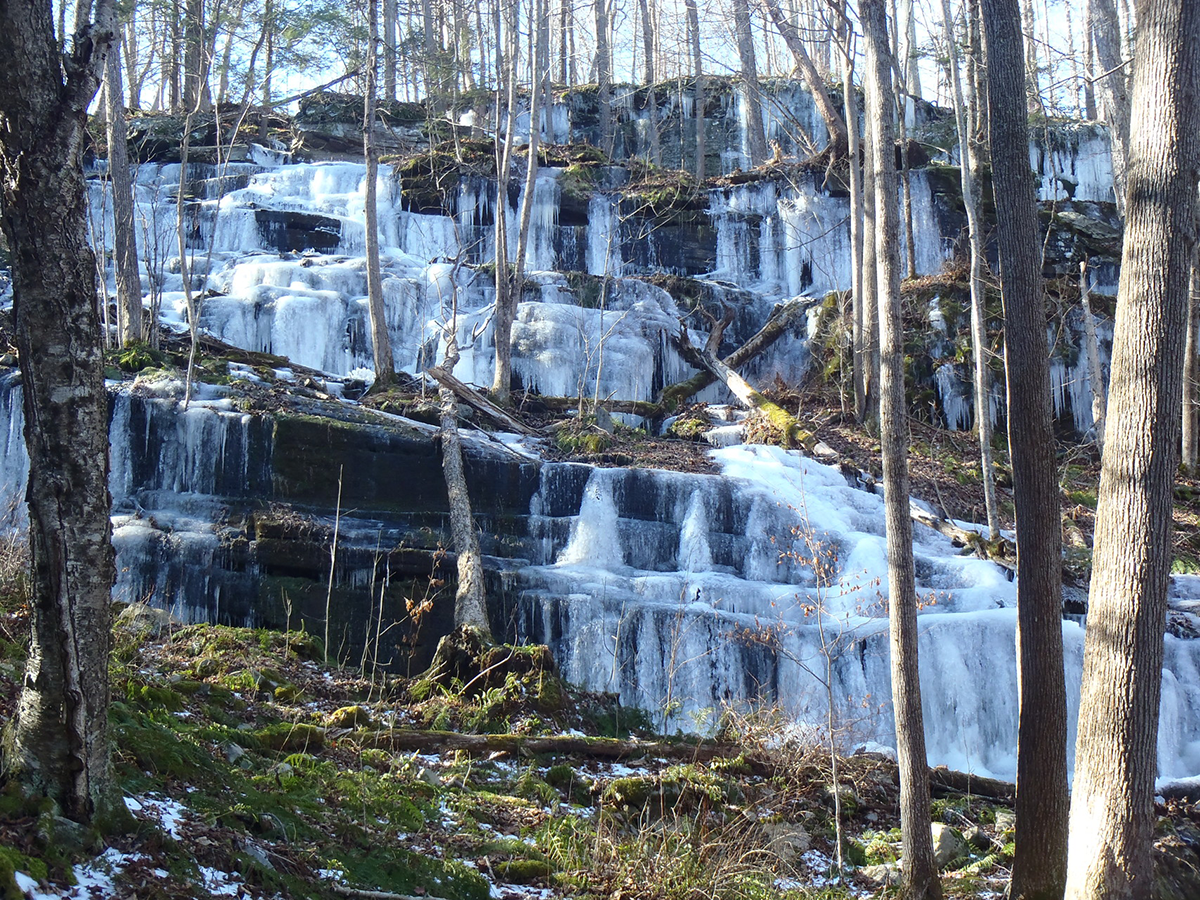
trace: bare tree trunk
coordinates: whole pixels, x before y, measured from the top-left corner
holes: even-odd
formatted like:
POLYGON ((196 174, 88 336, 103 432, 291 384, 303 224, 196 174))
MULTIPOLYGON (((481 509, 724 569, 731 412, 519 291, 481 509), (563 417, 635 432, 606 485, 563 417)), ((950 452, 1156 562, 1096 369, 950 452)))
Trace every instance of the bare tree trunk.
POLYGON ((848 134, 851 255, 853 370, 856 420, 860 422, 865 420, 867 412, 867 390, 869 362, 866 321, 868 316, 864 296, 863 177, 856 91, 854 86, 853 31, 846 13, 846 2, 842 0, 839 9, 839 36, 845 117, 848 134))
POLYGON ((544 0, 538 0, 531 16, 531 26, 537 33, 530 35, 532 46, 531 67, 534 76, 531 85, 530 128, 525 182, 520 211, 515 266, 511 281, 502 301, 498 292, 494 324, 496 351, 493 393, 497 403, 504 404, 508 402, 512 374, 511 363, 511 331, 523 287, 532 210, 535 198, 538 169, 539 121, 548 64, 548 11, 544 0))
POLYGON ((611 87, 613 62, 610 45, 611 11, 608 0, 593 0, 596 35, 596 46, 595 67, 597 76, 600 123, 600 145, 606 154, 612 154, 614 147, 614 126, 612 114, 612 104, 611 87))
POLYGON ((0 57, 10 66, 0 84, 0 190, 4 195, 0 223, 12 255, 15 330, 22 378, 25 439, 31 461, 27 493, 32 564, 30 573, 31 641, 15 719, 7 725, 3 742, 3 771, 33 796, 48 797, 72 820, 102 825, 124 809, 111 778, 107 718, 109 696, 110 596, 114 575, 107 480, 108 422, 93 256, 88 246, 82 157, 87 109, 97 89, 115 27, 112 0, 97 0, 95 25, 78 32, 63 65, 49 3, 0 3, 0 57))
POLYGON ((1061 619, 1061 531, 1059 490, 1054 452, 1044 290, 1033 177, 1028 158, 1027 95, 1017 0, 982 0, 983 26, 988 58, 988 106, 1006 339, 1005 352, 1009 424, 1009 443, 1013 472, 1018 552, 1018 612, 1019 696, 1016 853, 1012 886, 1013 898, 1048 898, 1061 895, 1065 874, 1068 808, 1066 754, 1067 719, 1061 619))
POLYGON ((1080 263, 1081 274, 1080 289, 1084 317, 1086 352, 1088 364, 1090 392, 1092 397, 1092 408, 1095 438, 1098 448, 1103 452, 1104 443, 1106 398, 1102 372, 1099 360, 1098 344, 1095 327, 1095 322, 1090 303, 1090 278, 1088 274, 1086 261, 1080 263))
MULTIPOLYGON (((488 642, 492 637, 486 604, 485 583, 480 544, 474 522, 464 467, 460 436, 457 427, 457 400, 454 392, 443 386, 439 390, 443 471, 449 500, 451 529, 457 560, 457 584, 454 619, 456 627, 465 626, 478 630, 488 642)), ((448 327, 446 353, 443 368, 451 374, 459 358, 455 329, 457 325, 456 314, 448 327)))
POLYGON ((654 16, 650 0, 639 0, 643 22, 643 36, 645 81, 648 87, 647 107, 648 111, 649 153, 650 161, 656 165, 661 164, 661 153, 658 117, 658 103, 656 91, 655 42, 654 16))
POLYGON ((1130 109, 1127 72, 1123 64, 1121 31, 1115 0, 1089 0, 1093 40, 1100 77, 1096 81, 1102 118, 1109 127, 1109 137, 1111 142, 1115 197, 1118 209, 1123 215, 1126 196, 1126 171, 1130 133, 1130 109))
MULTIPOLYGON (((512 154, 516 140, 515 133, 517 96, 518 30, 518 11, 515 5, 505 6, 507 59, 504 69, 507 91, 503 140, 498 126, 496 130, 496 149, 498 178, 495 214, 495 314, 493 324, 495 352, 495 372, 492 391, 497 403, 507 403, 511 387, 511 327, 522 286, 514 282, 508 259, 509 238, 507 221, 508 205, 508 187, 511 174, 512 154)), ((497 101, 497 117, 500 117, 500 103, 497 101)))
POLYGON ((389 101, 395 101, 397 93, 396 63, 397 59, 397 0, 384 0, 383 7, 383 42, 384 64, 384 98, 389 101))
POLYGON ((378 151, 375 143, 378 27, 378 0, 369 0, 367 8, 369 37, 367 51, 363 130, 364 137, 365 179, 365 198, 364 209, 369 322, 371 333, 375 377, 374 390, 384 390, 395 381, 394 362, 383 297, 377 210, 378 151))
POLYGON ((876 171, 871 161, 874 157, 874 145, 877 139, 872 122, 868 118, 865 122, 862 209, 863 254, 862 271, 863 314, 865 325, 865 347, 867 355, 865 398, 865 421, 878 423, 880 415, 880 397, 881 375, 879 286, 877 276, 877 246, 876 171))
POLYGON ((183 22, 183 59, 184 69, 183 92, 183 103, 187 109, 202 111, 211 108, 212 104, 208 83, 208 62, 205 52, 205 43, 206 13, 204 0, 186 0, 186 12, 183 22))
POLYGON ((733 0, 733 11, 738 52, 744 89, 743 101, 745 105, 745 147, 750 167, 756 166, 767 158, 766 141, 762 117, 762 108, 753 37, 750 26, 748 0, 733 0))
POLYGON ((181 0, 171 0, 171 16, 167 26, 170 48, 167 53, 168 36, 164 34, 164 51, 162 55, 164 75, 169 82, 169 109, 176 112, 183 103, 180 64, 182 57, 182 20, 184 16, 181 0))
POLYGON ((1197 382, 1200 377, 1197 364, 1197 353, 1198 303, 1200 299, 1200 254, 1193 254, 1190 290, 1188 296, 1188 311, 1183 370, 1182 435, 1182 466, 1189 473, 1196 472, 1198 451, 1197 406, 1197 382))
POLYGON ((1020 0, 1020 12, 1022 19, 1022 30, 1024 38, 1027 100, 1027 110, 1030 115, 1036 115, 1041 111, 1039 66, 1036 39, 1036 28, 1034 0, 1020 0))
POLYGON ((1093 34, 1091 0, 1084 0, 1083 22, 1084 50, 1083 70, 1084 74, 1083 83, 1085 118, 1090 121, 1095 121, 1097 117, 1097 110, 1094 84, 1092 80, 1095 69, 1095 58, 1093 34))
POLYGON ((1153 802, 1168 581, 1171 564, 1172 494, 1177 458, 1189 269, 1196 243, 1197 172, 1200 167, 1200 4, 1165 0, 1142 2, 1132 99, 1138 112, 1129 147, 1127 216, 1112 354, 1107 436, 1098 501, 1071 813, 1071 840, 1066 895, 1069 900, 1101 900, 1152 895, 1153 802))
POLYGON ((805 47, 796 28, 784 14, 777 0, 761 0, 763 7, 770 17, 786 43, 827 127, 830 137, 831 152, 836 158, 846 155, 849 142, 846 120, 837 109, 824 83, 805 47))
POLYGON ((977 117, 970 123, 973 139, 986 143, 989 128, 989 124, 986 81, 986 59, 982 33, 982 13, 980 7, 981 0, 967 0, 966 19, 968 37, 967 52, 968 113, 974 110, 977 117))
POLYGON ((901 893, 910 900, 940 900, 942 894, 933 855, 929 783, 918 667, 917 598, 913 559, 907 459, 908 437, 904 376, 898 244, 897 185, 894 150, 894 106, 884 0, 861 0, 859 5, 867 56, 867 115, 872 136, 871 167, 875 170, 876 242, 882 373, 880 413, 887 541, 891 672, 899 776, 903 858, 901 893))
MULTIPOLYGON (((913 216, 911 172, 909 162, 909 142, 904 116, 899 116, 901 175, 903 186, 903 210, 905 226, 905 238, 906 270, 908 278, 914 278, 919 275, 916 262, 915 232, 913 216)), ((897 93, 902 99, 906 97, 906 91, 902 90, 897 93)))
POLYGON ((124 53, 125 80, 128 86, 129 94, 129 106, 135 109, 141 106, 141 93, 145 70, 139 70, 138 35, 137 7, 131 7, 126 21, 121 28, 122 42, 124 53))
POLYGON ((706 175, 706 88, 703 70, 699 28, 697 0, 684 0, 685 5, 694 79, 693 116, 695 123, 695 144, 696 150, 695 171, 697 181, 704 182, 706 175))
POLYGON ((109 179, 112 192, 113 219, 114 263, 117 292, 119 342, 124 345, 142 338, 142 293, 138 262, 132 188, 126 138, 126 128, 121 85, 119 31, 105 63, 105 91, 106 133, 109 152, 109 179))
MULTIPOLYGON (((269 108, 272 104, 272 78, 274 67, 274 35, 275 27, 274 0, 264 0, 263 26, 266 36, 264 70, 261 95, 263 108, 269 108)), ((262 126, 265 130, 266 124, 265 117, 262 126)))
POLYGON ((984 270, 986 263, 979 190, 976 177, 978 162, 973 137, 970 133, 966 106, 962 94, 957 43, 949 0, 942 0, 944 29, 949 55, 949 78, 953 97, 960 148, 960 168, 970 247, 970 278, 971 324, 974 370, 975 418, 979 441, 986 514, 990 540, 997 541, 1000 537, 1000 523, 996 498, 992 451, 992 429, 990 403, 991 381, 987 355, 984 270))

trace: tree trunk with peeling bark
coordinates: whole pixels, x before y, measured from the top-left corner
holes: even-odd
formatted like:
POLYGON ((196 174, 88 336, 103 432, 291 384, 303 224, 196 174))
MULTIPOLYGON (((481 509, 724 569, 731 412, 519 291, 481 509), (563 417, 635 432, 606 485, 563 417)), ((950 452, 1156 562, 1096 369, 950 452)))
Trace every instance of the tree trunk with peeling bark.
POLYGON ((899 773, 903 868, 900 893, 910 900, 940 900, 942 893, 933 855, 929 780, 918 669, 917 601, 909 504, 907 403, 905 397, 898 238, 900 223, 896 206, 897 188, 894 148, 894 102, 884 0, 861 0, 859 9, 866 46, 867 115, 873 139, 869 163, 875 174, 877 268, 882 375, 880 412, 887 543, 889 623, 892 691, 899 773))
POLYGON ((1098 499, 1071 814, 1071 835, 1066 894, 1068 900, 1144 897, 1151 895, 1154 797, 1167 592, 1172 556, 1173 485, 1178 455, 1181 388, 1189 272, 1197 234, 1197 183, 1200 178, 1200 4, 1175 0, 1147 0, 1139 6, 1138 54, 1134 74, 1133 107, 1137 112, 1129 146, 1126 226, 1114 332, 1105 450, 1098 499))
POLYGON ((1060 500, 1053 438, 1044 288, 1033 174, 1029 165, 1025 70, 1017 0, 982 0, 983 26, 988 62, 989 136, 998 227, 1001 285, 1005 323, 1005 345, 1010 457, 1012 461, 1018 554, 1018 690, 1019 694, 1016 851, 1012 885, 1013 899, 1061 897, 1065 873, 1067 830, 1067 717, 1062 637, 1060 500))
POLYGON ((87 242, 85 194, 81 162, 87 109, 97 89, 114 29, 112 0, 98 0, 95 25, 77 34, 68 56, 60 55, 49 2, 0 3, 0 58, 21 69, 0 80, 0 183, 4 198, 0 222, 12 254, 15 327, 23 382, 25 437, 31 463, 27 493, 32 553, 30 580, 32 635, 16 717, 5 730, 4 775, 33 793, 51 797, 65 816, 83 823, 101 821, 123 809, 111 781, 107 717, 109 695, 110 593, 114 575, 107 481, 108 423, 93 256, 87 242))

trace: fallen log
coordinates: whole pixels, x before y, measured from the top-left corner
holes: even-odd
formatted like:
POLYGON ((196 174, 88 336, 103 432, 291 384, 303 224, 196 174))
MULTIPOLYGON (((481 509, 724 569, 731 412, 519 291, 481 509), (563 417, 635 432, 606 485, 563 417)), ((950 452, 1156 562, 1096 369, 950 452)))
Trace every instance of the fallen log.
MULTIPOLYGON (((636 415, 646 418, 658 418, 666 413, 665 406, 651 401, 627 400, 602 400, 599 405, 610 412, 636 415)), ((533 405, 540 404, 546 408, 558 412, 566 412, 579 409, 580 403, 579 398, 536 395, 528 395, 526 402, 533 405)), ((586 408, 591 406, 590 401, 585 400, 586 408)))
MULTIPOLYGON (((697 743, 629 740, 581 736, 531 736, 515 734, 467 734, 455 732, 391 729, 376 731, 361 730, 344 733, 341 738, 363 748, 380 749, 396 752, 444 753, 458 751, 474 755, 509 753, 519 756, 577 756, 610 761, 649 758, 705 763, 742 757, 754 774, 770 776, 786 768, 786 761, 770 752, 757 752, 731 742, 702 741, 697 743)), ((940 794, 970 795, 1002 802, 1013 802, 1016 788, 1010 783, 941 767, 930 768, 931 789, 940 794)))
MULTIPOLYGON (((714 356, 709 346, 703 349, 695 347, 688 337, 686 328, 681 328, 677 341, 681 353, 692 365, 703 368, 723 383, 744 405, 765 415, 773 425, 783 433, 788 443, 802 448, 808 453, 828 460, 831 453, 836 454, 781 407, 766 398, 734 371, 714 356)), ((976 533, 960 527, 913 505, 910 509, 912 519, 948 537, 958 546, 970 548, 981 558, 989 559, 1011 572, 1016 568, 1015 548, 1005 539, 993 542, 976 533)), ((843 460, 840 467, 847 476, 853 475, 863 484, 874 484, 874 478, 850 462, 843 460)))
POLYGON ((528 436, 536 436, 538 432, 516 419, 508 413, 441 367, 433 366, 426 371, 437 383, 451 391, 469 406, 491 419, 508 431, 528 436))
POLYGON ((740 747, 727 743, 676 743, 579 736, 530 736, 515 734, 467 734, 451 732, 393 729, 378 731, 358 731, 345 735, 348 739, 364 747, 402 752, 442 753, 452 751, 462 751, 474 754, 501 752, 524 756, 551 755, 576 755, 615 761, 646 756, 685 761, 703 762, 737 757, 742 751, 740 747))
POLYGON ((778 405, 768 399, 748 383, 736 372, 716 357, 710 347, 698 348, 691 343, 685 326, 680 331, 676 341, 682 355, 692 365, 706 370, 719 380, 746 406, 763 414, 773 425, 781 431, 789 444, 802 447, 810 451, 817 445, 817 439, 813 434, 802 427, 795 418, 778 405))
POLYGON ((1012 783, 954 770, 939 766, 930 769, 930 786, 933 793, 943 795, 947 794, 964 795, 1009 803, 1015 802, 1016 786, 1012 783))
POLYGON ((1007 539, 1001 538, 996 541, 990 541, 985 535, 961 527, 947 520, 914 506, 910 509, 913 522, 924 525, 947 537, 958 547, 969 548, 982 558, 988 559, 1011 572, 1015 572, 1016 566, 1015 549, 1007 539))
MULTIPOLYGON (((805 316, 813 305, 821 303, 821 299, 814 298, 803 300, 793 300, 776 306, 761 329, 722 361, 726 366, 736 369, 753 359, 768 348, 791 327, 805 316)), ((699 372, 687 380, 666 387, 661 393, 661 405, 669 410, 678 409, 697 393, 715 382, 717 378, 708 369, 702 368, 699 372)))

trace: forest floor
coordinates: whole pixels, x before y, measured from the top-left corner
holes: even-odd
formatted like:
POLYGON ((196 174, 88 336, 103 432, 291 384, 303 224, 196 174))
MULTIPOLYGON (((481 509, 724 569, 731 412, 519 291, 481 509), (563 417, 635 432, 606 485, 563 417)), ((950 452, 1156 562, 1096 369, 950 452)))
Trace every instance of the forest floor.
MULTIPOLYGON (((427 900, 548 900, 552 898, 829 900, 885 894, 900 851, 895 764, 875 753, 838 760, 845 875, 836 877, 836 829, 829 756, 821 748, 779 741, 779 723, 766 711, 752 720, 726 718, 717 741, 656 737, 644 712, 619 708, 613 696, 581 693, 562 683, 541 648, 492 648, 474 682, 425 676, 410 679, 323 663, 319 643, 310 634, 172 624, 163 613, 133 606, 118 616, 112 670, 115 779, 131 816, 123 833, 101 839, 55 817, 47 804, 23 800, 10 788, 0 796, 0 892, 4 897, 243 898, 423 897, 427 900)), ((975 792, 941 788, 933 804, 947 898, 999 898, 1013 854, 1012 795, 983 780, 975 792)), ((1 623, 0 718, 12 717, 17 694, 27 611, 10 599, 1 623)), ((1159 807, 1159 857, 1195 868, 1196 811, 1181 803, 1159 807)))

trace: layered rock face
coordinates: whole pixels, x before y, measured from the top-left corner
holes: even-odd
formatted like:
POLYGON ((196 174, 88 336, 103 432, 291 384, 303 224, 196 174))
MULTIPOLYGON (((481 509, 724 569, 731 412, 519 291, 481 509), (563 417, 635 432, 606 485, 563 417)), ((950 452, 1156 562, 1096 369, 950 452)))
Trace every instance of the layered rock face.
MULTIPOLYGON (((247 147, 244 161, 194 164, 183 179, 185 242, 203 331, 243 350, 288 358, 223 367, 184 409, 181 385, 167 374, 111 383, 114 522, 120 601, 149 600, 184 619, 329 630, 335 651, 402 669, 424 665, 429 640, 448 628, 453 591, 447 504, 434 428, 365 408, 353 400, 372 376, 363 253, 363 174, 335 97, 300 115, 300 147, 247 147)), ((549 643, 568 678, 646 708, 667 728, 707 728, 725 709, 778 704, 800 730, 818 735, 831 700, 843 745, 891 743, 881 499, 831 468, 776 448, 731 446, 714 453, 715 475, 546 462, 535 444, 467 430, 467 472, 487 565, 492 621, 505 637, 549 643)), ((763 110, 784 160, 751 172, 742 148, 743 99, 730 85, 717 85, 703 118, 719 179, 703 185, 640 164, 650 115, 636 90, 623 96, 612 158, 579 144, 549 149, 532 193, 526 283, 511 338, 518 386, 553 397, 647 400, 693 373, 670 340, 684 322, 698 342, 726 308, 735 312, 720 349, 725 354, 756 332, 780 301, 849 288, 848 199, 839 172, 788 160, 808 137, 819 148, 824 131, 802 88, 780 82, 767 90, 763 110)), ((429 147, 416 109, 393 110, 395 150, 424 144, 379 177, 387 327, 399 367, 414 376, 440 358, 444 325, 457 310, 461 379, 491 383, 494 222, 504 215, 515 234, 522 202, 521 159, 506 187, 472 123, 489 120, 485 106, 459 110, 460 142, 429 147)), ((945 538, 918 527, 918 575, 923 597, 922 664, 931 761, 1007 778, 1013 774, 1016 730, 1013 587, 993 563, 961 557, 945 538)), ((909 298, 914 384, 948 428, 971 427, 961 286, 938 274, 963 240, 955 158, 936 152, 940 113, 921 111, 930 162, 911 174, 916 272, 909 298)), ((1042 180, 1048 276, 1068 279, 1089 259, 1101 293, 1115 290, 1119 232, 1109 203, 1106 136, 1091 125, 1055 129, 1030 150, 1042 180)), ((145 151, 135 179, 144 286, 169 328, 184 330, 186 310, 176 228, 181 171, 159 151, 145 151)), ((1159 766, 1163 776, 1200 773, 1200 643, 1168 635, 1159 766)), ((1060 280, 1055 352, 1056 405, 1064 431, 1081 434, 1091 427, 1087 364, 1067 283, 1060 280)), ((755 383, 800 382, 810 371, 822 303, 743 372, 755 383)), ((659 92, 664 165, 693 164, 696 112, 687 84, 659 92)), ((24 467, 18 380, 0 379, 4 448, 1 488, 18 526, 24 467)), ((541 121, 543 139, 558 144, 596 136, 585 90, 559 99, 541 121)), ((112 241, 102 164, 91 187, 97 245, 112 241)), ((1070 686, 1078 692, 1083 629, 1065 621, 1070 686)), ((1003 420, 1003 387, 997 386, 992 409, 1003 420)), ((713 387, 701 399, 726 399, 713 387)))

